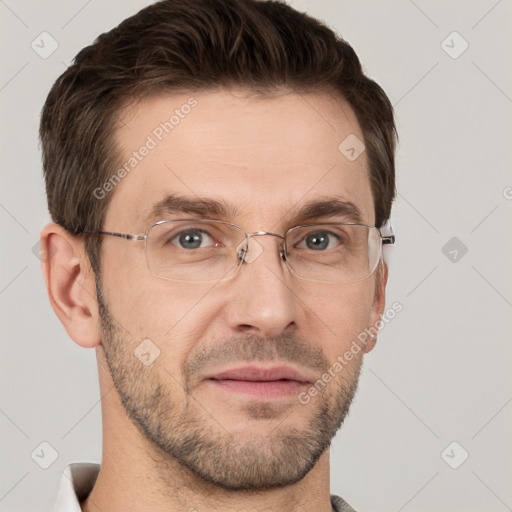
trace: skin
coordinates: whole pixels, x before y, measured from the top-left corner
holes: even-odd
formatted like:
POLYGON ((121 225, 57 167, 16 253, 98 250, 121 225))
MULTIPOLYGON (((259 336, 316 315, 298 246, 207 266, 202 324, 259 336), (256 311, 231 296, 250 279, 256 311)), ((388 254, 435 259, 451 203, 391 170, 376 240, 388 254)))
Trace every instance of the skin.
MULTIPOLYGON (((385 308, 386 264, 367 280, 343 286, 298 280, 278 257, 279 239, 269 236, 257 237, 263 252, 251 264, 245 264, 233 280, 212 284, 176 283, 157 278, 147 270, 143 242, 131 242, 104 236, 101 263, 101 297, 97 297, 95 281, 81 237, 74 237, 53 223, 42 230, 42 246, 49 256, 42 262, 51 304, 72 339, 81 346, 96 349, 102 399, 103 431, 103 458, 96 485, 82 507, 85 512, 126 510, 149 511, 329 511, 329 443, 343 420, 354 393, 364 354, 375 346, 373 339, 305 406, 293 395, 272 400, 223 391, 203 379, 207 373, 242 365, 250 361, 263 367, 279 362, 301 370, 315 381, 347 350, 360 332, 378 322, 385 308), (153 363, 145 367, 133 354, 143 339, 149 339, 161 352, 153 363)), ((222 220, 237 224, 249 233, 261 230, 281 233, 298 223, 293 210, 310 200, 336 196, 357 204, 367 225, 375 221, 365 153, 351 163, 337 148, 350 133, 363 138, 353 111, 343 99, 327 94, 284 94, 262 98, 237 89, 187 94, 175 94, 149 98, 124 108, 115 138, 126 159, 142 145, 155 128, 193 95, 199 104, 115 187, 104 223, 105 230, 134 234, 145 233, 151 222, 144 221, 152 206, 168 193, 224 199, 240 211, 222 220)), ((318 221, 350 220, 336 217, 318 221)))

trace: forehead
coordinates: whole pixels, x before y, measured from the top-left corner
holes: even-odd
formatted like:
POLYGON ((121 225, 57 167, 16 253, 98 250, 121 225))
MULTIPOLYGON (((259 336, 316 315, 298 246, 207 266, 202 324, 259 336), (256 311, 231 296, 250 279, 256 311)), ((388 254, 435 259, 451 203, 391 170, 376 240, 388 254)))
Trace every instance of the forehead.
POLYGON ((177 197, 186 198, 190 202, 208 199, 223 206, 219 213, 226 220, 241 223, 248 229, 265 229, 279 222, 293 222, 293 216, 307 204, 333 199, 351 203, 360 211, 362 223, 373 224, 374 214, 365 151, 357 159, 347 158, 346 145, 353 146, 359 152, 363 138, 356 117, 349 105, 340 97, 328 94, 305 94, 291 93, 262 98, 240 90, 220 90, 198 93, 169 94, 149 98, 124 108, 120 113, 120 122, 114 136, 122 158, 115 173, 119 179, 112 180, 111 197, 105 224, 109 229, 141 230, 148 227, 148 222, 160 220, 156 215, 165 215, 165 205, 177 197))

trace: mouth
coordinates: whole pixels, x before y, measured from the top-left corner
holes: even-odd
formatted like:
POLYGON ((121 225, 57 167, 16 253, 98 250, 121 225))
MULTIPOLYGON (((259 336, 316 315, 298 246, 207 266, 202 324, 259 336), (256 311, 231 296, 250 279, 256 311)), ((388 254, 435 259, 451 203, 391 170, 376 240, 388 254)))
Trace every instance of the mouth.
POLYGON ((206 376, 206 380, 217 388, 226 391, 233 393, 238 393, 266 399, 284 397, 298 393, 311 384, 311 379, 303 373, 290 367, 284 366, 265 368, 260 368, 253 366, 246 366, 228 370, 212 375, 206 376))

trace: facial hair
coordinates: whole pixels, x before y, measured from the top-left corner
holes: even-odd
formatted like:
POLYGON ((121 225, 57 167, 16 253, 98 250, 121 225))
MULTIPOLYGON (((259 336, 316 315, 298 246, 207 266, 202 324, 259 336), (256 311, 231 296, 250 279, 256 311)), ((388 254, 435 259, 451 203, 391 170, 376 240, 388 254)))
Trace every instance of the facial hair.
MULTIPOLYGON (((133 342, 111 315, 102 291, 101 282, 98 277, 97 290, 101 327, 101 341, 114 385, 128 416, 144 437, 157 448, 163 457, 158 466, 165 466, 166 460, 172 459, 201 480, 230 491, 264 490, 283 487, 297 483, 307 475, 330 444, 345 418, 356 391, 363 357, 353 359, 350 366, 345 366, 309 404, 299 406, 307 409, 308 419, 304 426, 278 426, 268 433, 257 436, 252 429, 250 436, 231 433, 194 398, 194 390, 190 383, 199 370, 228 362, 258 362, 275 360, 295 362, 312 369, 320 375, 330 366, 321 349, 292 334, 285 334, 266 340, 254 335, 234 337, 216 341, 214 346, 192 355, 182 366, 180 375, 172 375, 169 370, 157 364, 146 366, 135 356, 133 342)), ((248 401, 244 409, 248 418, 255 421, 263 421, 282 416, 281 403, 248 401)), ((289 408, 296 413, 297 407, 289 408)))

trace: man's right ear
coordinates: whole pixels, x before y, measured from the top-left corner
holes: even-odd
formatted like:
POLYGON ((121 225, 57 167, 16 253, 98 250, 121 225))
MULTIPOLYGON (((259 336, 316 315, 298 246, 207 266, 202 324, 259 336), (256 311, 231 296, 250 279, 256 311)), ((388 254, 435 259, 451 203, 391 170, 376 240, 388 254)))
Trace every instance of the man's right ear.
POLYGON ((100 345, 98 302, 97 304, 95 277, 85 250, 84 238, 74 236, 58 224, 52 223, 43 228, 40 235, 41 263, 44 278, 51 305, 70 337, 82 347, 91 348, 100 345))

